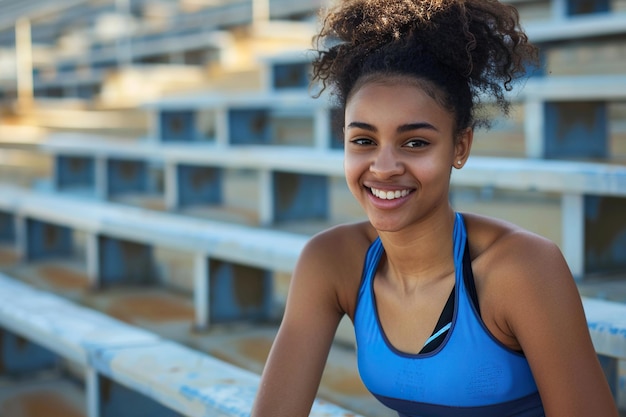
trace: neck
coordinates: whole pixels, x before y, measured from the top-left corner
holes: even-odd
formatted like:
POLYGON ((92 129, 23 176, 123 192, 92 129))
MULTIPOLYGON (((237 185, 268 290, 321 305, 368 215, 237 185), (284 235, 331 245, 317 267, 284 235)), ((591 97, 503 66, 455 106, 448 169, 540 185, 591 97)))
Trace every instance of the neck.
POLYGON ((454 270, 453 243, 453 233, 455 217, 454 211, 449 207, 440 213, 426 219, 404 230, 396 232, 381 232, 380 237, 385 249, 386 261, 382 270, 386 278, 391 282, 395 282, 407 289, 430 284, 450 275, 454 270))

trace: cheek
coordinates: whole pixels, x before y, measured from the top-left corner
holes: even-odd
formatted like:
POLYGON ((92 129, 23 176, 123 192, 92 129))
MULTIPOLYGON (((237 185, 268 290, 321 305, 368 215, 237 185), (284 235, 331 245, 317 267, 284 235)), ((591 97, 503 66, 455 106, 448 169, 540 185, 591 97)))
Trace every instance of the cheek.
POLYGON ((412 171, 414 176, 425 186, 428 184, 436 184, 447 187, 450 177, 451 168, 450 164, 444 163, 442 157, 430 157, 421 159, 417 163, 413 163, 413 167, 412 171))
POLYGON ((358 159, 353 157, 345 156, 343 165, 344 171, 345 179, 349 188, 353 193, 356 189, 360 188, 359 180, 363 171, 363 162, 358 159))

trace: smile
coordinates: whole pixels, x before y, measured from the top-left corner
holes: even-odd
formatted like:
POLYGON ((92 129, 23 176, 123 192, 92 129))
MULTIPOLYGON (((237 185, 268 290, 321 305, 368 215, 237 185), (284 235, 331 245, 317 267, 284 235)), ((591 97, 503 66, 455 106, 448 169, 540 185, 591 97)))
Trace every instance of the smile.
POLYGON ((385 200, 391 200, 401 198, 406 196, 412 191, 408 189, 392 191, 387 191, 371 188, 370 189, 373 195, 380 199, 385 200))

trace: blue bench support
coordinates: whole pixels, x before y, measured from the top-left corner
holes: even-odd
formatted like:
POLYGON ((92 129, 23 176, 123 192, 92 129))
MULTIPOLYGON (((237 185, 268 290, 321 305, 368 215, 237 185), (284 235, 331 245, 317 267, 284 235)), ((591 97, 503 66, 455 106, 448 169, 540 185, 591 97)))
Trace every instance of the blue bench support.
POLYGON ((589 15, 603 13, 610 11, 610 0, 550 0, 553 18, 555 20, 560 20, 574 16, 589 15))
POLYGON ((184 417, 183 415, 169 408, 149 397, 125 386, 111 379, 101 375, 96 375, 99 401, 98 417, 184 417))
POLYGON ((567 0, 566 12, 567 16, 573 16, 584 15, 608 12, 610 11, 610 0, 567 0))
POLYGON ((266 91, 272 91, 276 92, 294 90, 307 91, 310 84, 312 68, 311 63, 311 57, 306 55, 303 51, 297 51, 271 55, 261 58, 261 67, 263 72, 262 76, 263 82, 262 88, 266 91))
POLYGON ((310 81, 311 66, 309 62, 278 62, 271 65, 271 89, 278 91, 288 89, 307 89, 309 85, 310 81))
POLYGON ((619 387, 620 383, 619 378, 619 359, 599 354, 598 358, 610 387, 613 397, 617 399, 619 392, 619 387))
POLYGON ((270 119, 270 110, 263 108, 249 109, 231 109, 227 110, 228 116, 228 133, 226 136, 231 145, 236 145, 267 144, 271 143, 272 137, 272 133, 270 119))
POLYGON ((197 136, 196 127, 196 116, 194 111, 190 110, 163 110, 156 113, 157 121, 155 128, 155 134, 158 139, 163 142, 191 142, 195 141, 197 136))
POLYGON ((55 189, 62 190, 76 188, 86 188, 95 190, 96 184, 96 162, 93 157, 85 156, 73 156, 57 155, 54 160, 55 162, 54 171, 55 189))
POLYGON ((617 271, 623 271, 626 267, 626 220, 623 215, 626 211, 626 198, 613 196, 598 196, 578 194, 563 194, 561 199, 562 213, 562 251, 574 276, 578 280, 587 275, 595 273, 609 273, 617 271))
POLYGON ((170 208, 179 208, 194 205, 220 204, 223 200, 223 169, 216 167, 209 167, 179 164, 175 166, 176 173, 175 186, 176 192, 175 199, 175 206, 170 208))
POLYGON ((610 386, 618 404, 622 403, 619 395, 626 395, 626 381, 622 375, 620 378, 620 362, 626 361, 626 304, 584 297, 582 298, 588 326, 593 343, 610 386))
POLYGON ((97 83, 91 83, 81 84, 76 87, 75 96, 80 99, 91 100, 98 96, 100 93, 102 88, 101 84, 96 82, 97 83))
POLYGON ((30 261, 49 258, 60 257, 66 258, 72 256, 73 252, 73 241, 72 230, 68 227, 45 222, 30 218, 25 218, 25 232, 26 238, 21 243, 26 246, 21 249, 26 261, 30 261))
POLYGON ((115 159, 107 159, 106 182, 106 193, 108 197, 129 193, 145 193, 150 191, 149 169, 148 162, 143 160, 115 159))
POLYGON ((98 237, 98 268, 96 281, 95 285, 104 286, 119 284, 129 285, 148 284, 154 283, 157 279, 152 247, 145 244, 104 236, 98 237))
POLYGON ((329 132, 331 107, 325 98, 313 99, 308 91, 299 91, 302 89, 287 89, 276 91, 270 87, 268 91, 257 94, 241 94, 235 95, 215 94, 195 99, 174 98, 153 103, 147 106, 152 110, 153 137, 159 142, 169 141, 190 142, 213 142, 217 145, 226 147, 232 145, 282 145, 291 141, 281 139, 284 120, 307 123, 310 118, 313 131, 312 138, 299 137, 293 141, 298 145, 309 144, 314 148, 326 150, 330 148, 331 139, 329 132))
POLYGON ((301 174, 281 172, 274 172, 272 180, 273 184, 273 205, 274 209, 273 218, 273 222, 280 222, 298 220, 328 219, 329 212, 329 181, 327 176, 308 174, 301 174))
MULTIPOLYGON (((518 94, 510 96, 514 100, 522 100, 524 108, 524 132, 526 147, 526 155, 530 158, 547 159, 606 159, 610 154, 610 124, 609 109, 610 103, 620 102, 626 99, 626 76, 606 74, 602 75, 531 77, 518 94)), ((626 14, 620 14, 620 25, 626 28, 626 14)))
POLYGON ((57 368, 60 358, 49 350, 14 333, 0 328, 0 374, 13 375, 35 372, 44 369, 57 368))
POLYGON ((546 102, 544 106, 544 116, 545 124, 543 135, 545 147, 543 157, 550 159, 569 159, 574 158, 597 159, 606 159, 609 154, 609 134, 607 108, 607 103, 603 102, 546 102))
POLYGON ((270 319, 273 313, 273 282, 271 272, 260 268, 255 268, 240 264, 211 259, 202 253, 197 253, 194 259, 194 296, 195 320, 194 327, 200 330, 205 330, 213 324, 243 321, 260 321, 270 319))
POLYGON ((605 272, 612 272, 626 269, 626 215, 626 198, 615 197, 585 196, 585 234, 584 238, 585 244, 586 273, 605 272))
POLYGON ((11 243, 15 242, 16 238, 16 223, 15 216, 10 212, 0 211, 0 242, 7 242, 11 243))
POLYGON ((272 277, 270 272, 262 269, 234 263, 212 259, 208 259, 207 271, 208 287, 208 301, 209 305, 208 316, 211 324, 241 321, 259 321, 266 320, 271 316, 273 304, 273 294, 272 277))
MULTIPOLYGON (((161 338, 151 333, 32 287, 0 274, 0 328, 26 338, 59 356, 83 367, 87 413, 88 417, 164 417, 177 416, 200 417, 239 417, 249 415, 259 383, 259 376, 195 350, 161 338)), ((354 413, 324 401, 315 400, 310 417, 360 417, 354 413)))
POLYGON ((332 108, 329 110, 327 110, 329 119, 327 123, 325 124, 326 134, 330 139, 330 144, 326 148, 337 149, 344 149, 344 140, 342 131, 343 125, 343 116, 338 108, 332 108))

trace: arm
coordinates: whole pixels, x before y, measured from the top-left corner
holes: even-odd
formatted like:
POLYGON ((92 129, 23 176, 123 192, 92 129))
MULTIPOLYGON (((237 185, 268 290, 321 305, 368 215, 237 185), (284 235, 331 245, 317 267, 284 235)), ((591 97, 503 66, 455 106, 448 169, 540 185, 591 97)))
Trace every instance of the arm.
POLYGON ((591 341, 580 296, 568 267, 559 249, 554 244, 536 236, 523 233, 515 236, 505 249, 509 254, 506 259, 511 280, 507 280, 505 295, 507 306, 506 320, 507 326, 522 348, 530 364, 548 417, 569 416, 617 417, 617 410, 591 341))
POLYGON ((334 268, 332 257, 333 245, 328 236, 315 236, 303 250, 291 280, 284 317, 265 366, 256 400, 252 412, 251 417, 289 417, 308 416, 318 388, 331 344, 338 324, 343 314, 338 302, 336 287, 337 268, 334 268))

